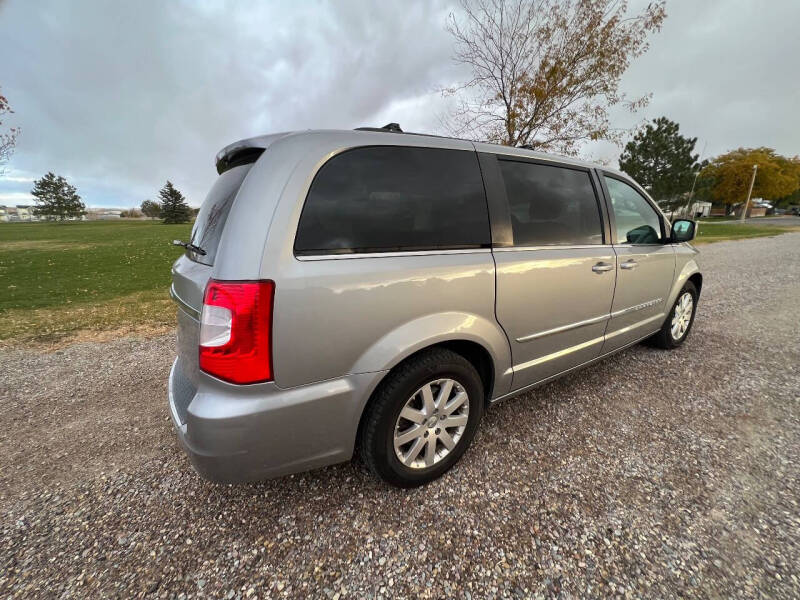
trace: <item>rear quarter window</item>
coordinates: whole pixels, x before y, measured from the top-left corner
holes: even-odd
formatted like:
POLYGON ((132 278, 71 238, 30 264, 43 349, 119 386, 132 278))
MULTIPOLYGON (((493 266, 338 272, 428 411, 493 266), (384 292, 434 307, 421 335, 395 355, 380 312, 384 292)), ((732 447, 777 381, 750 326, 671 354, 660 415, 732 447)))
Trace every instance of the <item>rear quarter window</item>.
POLYGON ((202 264, 213 266, 222 233, 224 229, 232 204, 239 189, 252 164, 247 164, 232 168, 222 173, 213 185, 202 205, 194 225, 191 238, 191 243, 203 249, 207 254, 203 255, 191 251, 187 251, 188 256, 193 260, 202 264))
POLYGON ((294 248, 298 255, 478 248, 490 246, 488 211, 476 153, 471 151, 424 148, 382 146, 357 148, 335 156, 319 170, 309 190, 298 227, 294 248))

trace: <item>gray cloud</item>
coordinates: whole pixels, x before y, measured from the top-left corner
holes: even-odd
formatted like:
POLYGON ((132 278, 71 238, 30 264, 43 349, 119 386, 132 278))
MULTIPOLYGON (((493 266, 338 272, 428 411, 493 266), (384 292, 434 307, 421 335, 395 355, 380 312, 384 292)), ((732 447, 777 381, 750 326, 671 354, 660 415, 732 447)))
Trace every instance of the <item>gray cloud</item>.
MULTIPOLYGON (((324 127, 346 128, 398 121, 407 129, 438 132, 438 116, 448 105, 435 90, 465 76, 450 60, 451 42, 443 27, 450 8, 447 2, 347 3, 296 2, 288 3, 75 2, 10 0, 0 5, 0 56, 4 57, 0 85, 15 109, 14 122, 24 129, 8 175, 20 181, 53 170, 71 177, 89 205, 131 206, 154 194, 168 177, 198 205, 214 177, 213 156, 224 145, 240 138, 271 131, 324 127)), ((793 63, 800 50, 796 27, 800 19, 799 2, 752 2, 670 2, 665 29, 652 40, 651 51, 633 64, 622 85, 631 96, 654 92, 650 107, 635 116, 615 112, 615 125, 625 127, 662 114, 680 122, 684 132, 707 141, 709 155, 739 146, 769 145, 786 154, 800 153, 800 88, 793 63)), ((29 191, 31 183, 0 178, 0 197, 29 191)), ((586 149, 597 157, 615 158, 617 150, 601 144, 586 149)))
MULTIPOLYGON (((698 138, 697 152, 707 145, 706 156, 713 156, 738 147, 769 146, 786 155, 800 155, 800 81, 798 77, 797 58, 800 54, 800 37, 796 31, 800 22, 800 3, 793 0, 764 2, 757 0, 710 0, 681 2, 667 0, 668 16, 662 31, 652 38, 649 52, 633 63, 623 79, 623 88, 632 96, 653 92, 650 106, 634 116, 617 112, 616 126, 633 126, 643 118, 654 118, 664 115, 680 123, 683 134, 698 138)), ((602 154, 616 159, 617 151, 604 146, 602 154)))
MULTIPOLYGON (((24 129, 11 168, 35 174, 51 169, 77 179, 91 203, 129 204, 154 193, 169 177, 198 204, 213 177, 213 156, 226 143, 267 131, 321 127, 351 127, 370 123, 392 103, 431 94, 449 67, 449 41, 441 32, 447 9, 435 3, 376 8, 369 2, 344 7, 312 3, 211 5, 200 9, 195 4, 52 2, 8 2, 0 15, 0 55, 15 57, 4 67, 3 88, 17 112, 15 119, 24 129), (104 197, 89 198, 85 187, 104 197)), ((416 123, 429 125, 423 116, 416 123)))

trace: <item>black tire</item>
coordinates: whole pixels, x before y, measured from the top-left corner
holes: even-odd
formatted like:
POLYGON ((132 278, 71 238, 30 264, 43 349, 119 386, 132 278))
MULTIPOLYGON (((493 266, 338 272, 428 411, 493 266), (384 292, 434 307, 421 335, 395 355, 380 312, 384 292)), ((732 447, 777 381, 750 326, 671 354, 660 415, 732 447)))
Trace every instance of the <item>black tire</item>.
POLYGON ((692 328, 697 308, 698 298, 698 293, 694 284, 689 280, 681 290, 678 295, 660 330, 655 335, 648 339, 648 343, 656 347, 664 349, 673 349, 678 347, 684 342, 692 328), (687 292, 691 294, 692 298, 692 311, 688 326, 682 335, 677 339, 674 338, 671 331, 672 323, 675 312, 682 297, 687 292))
POLYGON ((363 461, 373 473, 388 483, 399 487, 408 488, 425 484, 441 476, 457 462, 469 446, 477 430, 484 408, 484 390, 480 376, 472 364, 461 355, 443 348, 434 348, 416 355, 397 366, 380 384, 373 396, 362 421, 360 441, 360 451, 363 461), (468 396, 467 425, 453 449, 430 467, 412 468, 402 463, 395 452, 394 443, 395 426, 406 403, 416 391, 432 381, 446 378, 452 379, 464 388, 468 396))

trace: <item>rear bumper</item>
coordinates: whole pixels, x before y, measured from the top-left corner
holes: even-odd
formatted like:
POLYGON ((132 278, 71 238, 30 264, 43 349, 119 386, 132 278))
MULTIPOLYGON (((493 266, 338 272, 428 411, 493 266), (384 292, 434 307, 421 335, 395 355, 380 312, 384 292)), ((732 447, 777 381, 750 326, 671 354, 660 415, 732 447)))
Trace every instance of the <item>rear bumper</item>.
POLYGON ((206 478, 218 482, 233 483, 260 480, 315 468, 347 460, 352 456, 359 420, 366 401, 384 372, 353 375, 289 389, 282 389, 271 383, 248 386, 231 385, 201 373, 197 388, 183 375, 181 361, 179 357, 174 363, 169 376, 168 397, 171 416, 180 442, 197 471, 206 478))

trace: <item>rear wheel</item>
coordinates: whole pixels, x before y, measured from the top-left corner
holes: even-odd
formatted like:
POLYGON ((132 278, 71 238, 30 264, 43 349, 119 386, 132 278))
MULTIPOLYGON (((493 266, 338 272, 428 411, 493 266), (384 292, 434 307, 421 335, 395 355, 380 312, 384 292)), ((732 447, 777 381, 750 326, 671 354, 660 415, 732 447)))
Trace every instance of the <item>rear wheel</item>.
POLYGON ((467 448, 475 434, 482 414, 484 393, 481 379, 472 364, 460 355, 449 350, 436 348, 415 356, 396 368, 378 388, 362 424, 361 453, 364 461, 373 472, 387 482, 400 487, 412 487, 424 484, 440 476, 456 463, 467 448))
POLYGON ((698 296, 697 290, 693 283, 689 281, 684 286, 678 295, 670 313, 662 326, 661 330, 650 339, 653 345, 665 349, 672 349, 682 344, 688 335, 694 320, 698 296))

